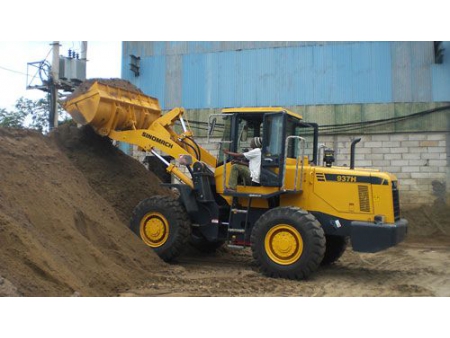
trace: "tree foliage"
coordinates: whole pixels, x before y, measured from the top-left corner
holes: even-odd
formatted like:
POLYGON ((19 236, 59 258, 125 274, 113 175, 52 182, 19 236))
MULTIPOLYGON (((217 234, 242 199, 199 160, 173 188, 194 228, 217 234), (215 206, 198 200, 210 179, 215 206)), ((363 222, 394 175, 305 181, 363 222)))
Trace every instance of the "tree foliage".
POLYGON ((25 119, 26 117, 26 113, 21 111, 15 111, 11 112, 6 110, 6 109, 1 108, 3 109, 0 109, 0 126, 3 127, 19 128, 23 128, 25 119))
MULTIPOLYGON (((16 102, 14 111, 8 111, 5 109, 0 109, 0 127, 23 128, 28 128, 38 130, 43 133, 47 133, 49 130, 49 124, 50 106, 48 98, 42 98, 37 100, 33 100, 22 97, 16 102)), ((59 122, 63 122, 69 119, 67 113, 60 108, 58 110, 59 122)))

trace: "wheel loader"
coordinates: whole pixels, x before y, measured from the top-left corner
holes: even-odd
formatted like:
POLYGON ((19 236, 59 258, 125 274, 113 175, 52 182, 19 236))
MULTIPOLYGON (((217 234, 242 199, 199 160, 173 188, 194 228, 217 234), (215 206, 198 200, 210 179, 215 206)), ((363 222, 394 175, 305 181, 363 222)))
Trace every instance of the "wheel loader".
POLYGON ((192 245, 205 252, 212 252, 225 244, 238 248, 250 247, 256 264, 265 276, 304 280, 322 265, 331 264, 340 258, 349 243, 354 251, 374 253, 396 245, 406 237, 408 222, 400 217, 398 181, 394 175, 374 169, 354 168, 357 139, 352 142, 350 166, 344 167, 334 166, 334 151, 319 144, 318 124, 305 122, 300 115, 281 107, 251 107, 222 109, 222 114, 210 115, 208 126, 208 142, 218 142, 218 157, 214 156, 199 145, 191 130, 183 108, 175 108, 163 115, 158 100, 137 91, 114 87, 97 80, 84 92, 70 97, 63 105, 77 123, 90 126, 99 134, 114 140, 138 146, 141 150, 151 153, 162 161, 177 182, 165 185, 178 193, 177 197, 151 196, 139 203, 131 216, 130 229, 137 235, 165 261, 173 261, 187 245, 192 245), (260 179, 260 186, 240 184, 234 192, 226 189, 233 162, 223 150, 242 153, 246 150, 252 137, 262 137, 260 179), (171 156, 175 161, 169 162, 163 154, 171 156), (220 132, 222 137, 212 138, 220 132))

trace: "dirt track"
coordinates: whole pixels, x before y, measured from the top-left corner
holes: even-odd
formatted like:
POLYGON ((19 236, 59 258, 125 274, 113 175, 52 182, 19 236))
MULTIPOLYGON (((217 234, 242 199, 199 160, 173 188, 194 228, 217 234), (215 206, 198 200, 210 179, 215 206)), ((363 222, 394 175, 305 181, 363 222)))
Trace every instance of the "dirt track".
POLYGON ((410 221, 410 235, 405 243, 378 254, 360 254, 348 250, 339 261, 332 266, 321 268, 306 281, 295 281, 266 278, 256 271, 249 250, 234 250, 224 247, 213 255, 205 256, 191 249, 174 264, 165 264, 126 227, 133 207, 143 198, 157 194, 170 194, 168 190, 161 189, 157 178, 136 161, 123 154, 108 142, 87 130, 79 130, 72 126, 64 126, 50 137, 45 137, 36 132, 0 129, 0 268, 0 296, 258 296, 450 296, 450 207, 414 209, 406 213, 410 221))
POLYGON ((142 288, 130 290, 120 295, 127 296, 250 296, 330 296, 450 296, 450 238, 424 240, 420 238, 411 238, 405 243, 386 251, 375 254, 363 254, 347 251, 337 263, 328 267, 322 267, 308 281, 295 281, 267 278, 260 275, 252 266, 251 254, 248 250, 232 251, 224 249, 212 256, 203 256, 192 253, 181 258, 178 264, 184 269, 175 277, 158 276, 142 288))

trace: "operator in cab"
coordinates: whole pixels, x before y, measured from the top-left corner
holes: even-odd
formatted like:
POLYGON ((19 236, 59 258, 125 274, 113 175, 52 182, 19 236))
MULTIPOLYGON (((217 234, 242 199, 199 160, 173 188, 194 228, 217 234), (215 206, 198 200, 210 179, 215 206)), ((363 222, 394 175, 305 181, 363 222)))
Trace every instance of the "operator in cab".
POLYGON ((241 153, 237 153, 224 149, 224 153, 236 159, 232 161, 233 165, 232 166, 228 184, 228 188, 225 189, 225 192, 236 192, 238 182, 240 177, 243 181, 245 185, 259 186, 260 180, 261 155, 262 139, 261 137, 255 137, 250 141, 250 146, 252 149, 247 152, 241 153), (248 160, 248 166, 239 161, 244 159, 248 160))

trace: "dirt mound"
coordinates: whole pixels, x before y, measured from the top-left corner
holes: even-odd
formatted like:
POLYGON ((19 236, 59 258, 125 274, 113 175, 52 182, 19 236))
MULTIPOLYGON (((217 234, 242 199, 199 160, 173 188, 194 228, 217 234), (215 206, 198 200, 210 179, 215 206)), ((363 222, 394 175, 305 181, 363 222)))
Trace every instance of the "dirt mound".
POLYGON ((442 202, 437 201, 431 206, 420 206, 422 207, 402 211, 402 217, 406 218, 409 224, 408 233, 409 235, 418 236, 450 236, 450 206, 442 202))
POLYGON ((88 91, 94 82, 99 82, 106 85, 115 87, 143 94, 143 93, 139 88, 135 86, 129 81, 118 78, 112 78, 108 79, 104 78, 93 78, 87 80, 83 82, 76 88, 74 92, 67 97, 67 101, 79 95, 81 95, 88 91))
POLYGON ((50 137, 78 170, 80 170, 91 186, 96 192, 108 201, 122 221, 127 224, 134 208, 142 200, 153 195, 165 195, 172 194, 170 190, 161 187, 161 182, 156 175, 149 171, 141 164, 113 146, 110 139, 106 137, 102 137, 95 133, 91 127, 87 126, 78 128, 70 123, 59 127, 51 133, 50 137))
MULTIPOLYGON (((267 295, 268 290, 274 290, 285 285, 293 286, 281 295, 299 295, 306 284, 290 281, 266 279, 251 269, 251 253, 239 269, 236 262, 241 256, 221 250, 210 260, 194 265, 198 258, 186 259, 186 268, 166 265, 127 228, 128 221, 134 207, 141 200, 149 196, 159 194, 171 194, 168 190, 161 188, 157 177, 143 166, 114 147, 109 139, 100 137, 88 127, 79 129, 72 125, 63 125, 47 137, 33 131, 0 129, 0 252, 0 296, 108 296, 126 293, 128 289, 139 289, 141 284, 152 289, 146 295, 172 294, 177 290, 181 290, 179 295, 206 295, 198 292, 207 289, 209 295, 236 295, 236 284, 246 290, 241 295, 267 295), (223 260, 223 265, 217 264, 216 259, 223 260), (252 284, 251 280, 259 280, 258 285, 252 284), (259 284, 266 286, 259 292, 259 284), (227 289, 221 293, 220 285, 227 289), (240 276, 237 283, 234 276, 240 276), (204 271, 209 268, 211 273, 204 271)), ((409 234, 439 238, 443 235, 450 235, 450 208, 445 203, 436 206, 403 211, 403 215, 410 223, 409 234)), ((399 246, 390 258, 389 251, 380 254, 380 264, 371 266, 374 275, 385 281, 392 268, 386 274, 379 272, 388 260, 395 260, 404 249, 399 246)), ((370 258, 351 253, 361 268, 361 285, 367 285, 366 277, 368 268, 364 262, 370 258)), ((336 278, 344 274, 339 268, 330 278, 330 289, 334 290, 336 278)), ((403 283, 404 274, 398 274, 398 280, 403 283)), ((402 269, 406 264, 402 261, 397 265, 402 269)), ((349 272, 354 271, 352 263, 347 268, 349 272)), ((353 281, 348 290, 356 289, 353 281)), ((422 249, 420 254, 423 259, 427 258, 422 249)), ((429 275, 424 275, 424 281, 429 280, 429 275)), ((404 293, 410 293, 408 284, 404 293)))
POLYGON ((156 273, 169 274, 175 269, 164 263, 129 230, 124 222, 132 203, 128 200, 136 197, 136 189, 142 195, 152 193, 150 188, 137 187, 151 181, 154 187, 158 182, 147 171, 143 172, 138 169, 140 164, 130 158, 125 158, 109 144, 102 140, 98 145, 91 144, 90 138, 68 127, 60 129, 51 140, 36 132, 24 130, 0 129, 0 250, 0 278, 13 285, 9 289, 17 289, 17 294, 28 296, 68 296, 75 293, 85 296, 108 296, 154 278, 156 273), (87 154, 82 157, 78 149, 83 145, 87 154), (140 177, 150 175, 146 181, 140 177))

